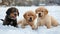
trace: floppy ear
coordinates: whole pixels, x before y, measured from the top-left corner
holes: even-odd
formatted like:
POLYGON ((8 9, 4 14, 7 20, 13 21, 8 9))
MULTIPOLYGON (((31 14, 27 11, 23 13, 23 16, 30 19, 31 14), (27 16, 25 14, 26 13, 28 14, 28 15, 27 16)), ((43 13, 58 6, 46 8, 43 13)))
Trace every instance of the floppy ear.
POLYGON ((25 18, 26 18, 26 13, 22 16, 25 18))
POLYGON ((18 11, 18 15, 19 17, 19 13, 18 11))
POLYGON ((17 9, 18 15, 19 17, 19 11, 17 9))
POLYGON ((11 12, 10 7, 6 12, 7 15, 10 15, 10 10, 11 12))
POLYGON ((34 16, 34 19, 37 18, 36 13, 34 16))
POLYGON ((37 8, 35 11, 36 15, 38 11, 37 12, 37 8))
POLYGON ((17 8, 14 8, 15 10, 18 14, 19 17, 19 12, 17 8))
POLYGON ((48 13, 48 10, 46 8, 45 10, 45 15, 49 14, 48 13))

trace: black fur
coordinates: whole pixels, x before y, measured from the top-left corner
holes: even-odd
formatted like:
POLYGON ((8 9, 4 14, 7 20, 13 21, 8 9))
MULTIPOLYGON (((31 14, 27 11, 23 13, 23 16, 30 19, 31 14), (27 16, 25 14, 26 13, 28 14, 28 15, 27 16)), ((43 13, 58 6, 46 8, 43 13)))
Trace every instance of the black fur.
MULTIPOLYGON (((15 12, 19 10, 13 7, 11 8, 9 8, 6 12, 7 15, 6 16, 3 22, 3 25, 12 25, 10 26, 18 27, 17 24, 17 19, 13 20, 15 19, 8 18, 10 17, 9 14, 10 16, 10 12, 11 14, 13 9, 15 10, 13 12, 15 12)), ((19 17, 19 13, 18 11, 18 15, 19 17)))
POLYGON ((10 25, 16 27, 17 27, 17 19, 14 20, 9 18, 9 16, 6 16, 4 22, 3 20, 3 25, 10 25), (11 24, 11 22, 12 22, 12 23, 11 24))

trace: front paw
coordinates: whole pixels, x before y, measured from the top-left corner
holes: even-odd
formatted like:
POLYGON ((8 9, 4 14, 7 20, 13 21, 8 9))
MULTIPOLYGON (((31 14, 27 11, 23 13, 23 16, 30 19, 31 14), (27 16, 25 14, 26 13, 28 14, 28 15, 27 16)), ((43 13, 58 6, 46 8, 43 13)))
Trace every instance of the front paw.
POLYGON ((32 30, 37 30, 39 28, 36 26, 32 26, 32 30))
POLYGON ((22 26, 20 27, 24 29, 25 27, 26 26, 22 26))

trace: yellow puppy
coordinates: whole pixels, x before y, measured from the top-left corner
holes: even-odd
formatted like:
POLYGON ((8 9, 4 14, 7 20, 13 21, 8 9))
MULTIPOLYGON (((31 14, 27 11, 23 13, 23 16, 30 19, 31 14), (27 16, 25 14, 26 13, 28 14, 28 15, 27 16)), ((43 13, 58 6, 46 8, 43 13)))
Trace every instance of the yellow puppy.
POLYGON ((23 15, 24 19, 18 22, 18 25, 20 23, 22 28, 25 28, 26 25, 30 25, 32 28, 33 29, 37 29, 37 25, 36 22, 37 24, 37 19, 35 18, 37 18, 36 14, 32 11, 28 11, 23 15))
POLYGON ((57 20, 53 18, 53 17, 48 15, 48 10, 47 9, 43 7, 40 7, 35 10, 35 11, 38 17, 37 22, 38 20, 38 26, 40 26, 44 25, 48 28, 51 28, 51 26, 57 26, 58 24, 57 20))

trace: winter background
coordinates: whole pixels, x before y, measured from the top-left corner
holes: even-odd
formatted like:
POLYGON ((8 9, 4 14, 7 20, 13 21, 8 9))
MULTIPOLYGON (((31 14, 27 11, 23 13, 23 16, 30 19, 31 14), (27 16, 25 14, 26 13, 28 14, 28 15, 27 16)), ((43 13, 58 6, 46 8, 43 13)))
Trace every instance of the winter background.
MULTIPOLYGON (((25 30, 24 28, 23 30, 19 25, 19 28, 15 28, 15 27, 8 25, 10 26, 3 26, 2 23, 4 23, 0 20, 0 34, 60 34, 60 26, 55 27, 48 29, 44 26, 40 26, 37 30, 32 30, 30 26, 26 26, 25 30)), ((60 6, 45 6, 45 8, 47 8, 49 12, 49 15, 53 16, 56 20, 57 18, 57 20, 60 24, 60 6)), ((19 11, 20 14, 19 15, 17 18, 17 20, 23 19, 23 15, 26 11, 31 10, 36 11, 34 10, 38 7, 35 6, 25 7, 22 6, 22 7, 15 6, 19 11)), ((6 12, 8 8, 11 8, 9 7, 0 7, 0 19, 3 19, 5 18, 6 12)))

